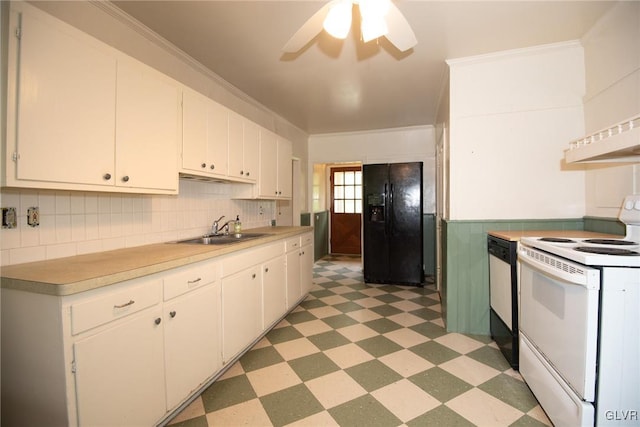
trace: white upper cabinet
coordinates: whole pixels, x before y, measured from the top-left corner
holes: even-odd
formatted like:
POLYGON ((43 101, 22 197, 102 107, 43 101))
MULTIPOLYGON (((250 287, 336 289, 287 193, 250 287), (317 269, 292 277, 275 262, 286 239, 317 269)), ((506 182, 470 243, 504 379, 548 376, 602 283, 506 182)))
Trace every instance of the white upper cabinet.
POLYGON ((180 91, 178 87, 162 75, 149 67, 133 61, 120 60, 118 63, 116 117, 116 168, 115 185, 142 189, 177 190, 178 182, 177 160, 176 156, 179 137, 180 91))
POLYGON ((7 186, 58 189, 152 193, 176 193, 178 188, 177 169, 177 146, 179 139, 179 87, 176 82, 72 27, 24 3, 11 3, 7 103, 7 139, 4 147, 6 166, 2 184, 7 186))
MULTIPOLYGON (((15 179, 21 181, 43 181, 105 185, 111 185, 102 178, 105 173, 114 174, 115 107, 116 87, 116 58, 73 29, 63 27, 47 15, 31 13, 22 13, 19 39, 15 32, 11 34, 11 43, 14 47, 13 53, 14 67, 9 68, 15 87, 14 100, 15 109, 9 108, 11 115, 7 126, 15 125, 15 132, 13 140, 15 151, 7 153, 8 161, 15 155, 20 157, 15 163, 15 179)), ((12 29, 18 29, 17 17, 12 22, 12 29)))
POLYGON ((236 181, 255 183, 257 179, 258 171, 258 161, 259 127, 238 114, 231 111, 229 113, 229 176, 236 181))
POLYGON ((182 173, 225 178, 228 174, 229 140, 229 113, 225 107, 194 91, 184 88, 183 95, 182 115, 183 120, 182 159, 182 173))
POLYGON ((261 133, 260 144, 260 174, 258 198, 281 199, 290 199, 292 196, 292 146, 291 142, 278 136, 274 133, 263 129, 261 133))

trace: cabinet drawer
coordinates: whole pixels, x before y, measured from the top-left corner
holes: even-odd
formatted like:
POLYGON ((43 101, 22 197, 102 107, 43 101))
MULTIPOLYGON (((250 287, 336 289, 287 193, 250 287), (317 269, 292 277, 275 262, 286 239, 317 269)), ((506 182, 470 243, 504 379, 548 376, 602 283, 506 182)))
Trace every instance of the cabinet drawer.
POLYGON ((222 276, 225 277, 245 269, 251 266, 257 265, 284 253, 284 247, 283 242, 279 242, 250 249, 243 251, 237 255, 230 256, 224 259, 222 267, 222 276))
POLYGON ((218 262, 205 262, 177 269, 174 273, 165 276, 163 289, 164 293, 164 301, 169 300, 192 290, 211 283, 219 279, 220 275, 220 270, 218 262))
POLYGON ((287 239, 285 242, 285 250, 288 252, 292 250, 296 249, 300 247, 300 237, 292 237, 294 238, 287 239))
POLYGON ((307 233, 300 237, 301 242, 301 246, 314 243, 313 242, 313 234, 311 233, 307 233))
POLYGON ((75 335, 90 329, 137 312, 157 304, 160 302, 160 291, 161 279, 157 279, 152 281, 148 281, 139 285, 133 285, 125 289, 102 295, 98 297, 75 303, 71 305, 71 324, 72 334, 75 335))

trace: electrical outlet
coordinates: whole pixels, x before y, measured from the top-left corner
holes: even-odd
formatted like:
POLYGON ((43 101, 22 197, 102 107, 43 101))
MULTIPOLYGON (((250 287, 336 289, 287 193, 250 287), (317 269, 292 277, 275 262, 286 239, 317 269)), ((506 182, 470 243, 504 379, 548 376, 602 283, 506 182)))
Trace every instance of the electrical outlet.
POLYGON ((27 222, 29 226, 34 227, 38 227, 39 225, 39 208, 37 207, 29 207, 27 211, 27 222))
POLYGON ((16 208, 1 208, 2 216, 2 228, 6 228, 11 229, 17 227, 17 221, 16 208))

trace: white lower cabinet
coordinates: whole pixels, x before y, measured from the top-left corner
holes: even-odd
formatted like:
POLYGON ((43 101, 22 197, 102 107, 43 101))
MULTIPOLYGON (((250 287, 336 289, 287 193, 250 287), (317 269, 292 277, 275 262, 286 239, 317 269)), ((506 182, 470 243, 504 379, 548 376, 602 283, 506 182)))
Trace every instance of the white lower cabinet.
POLYGON ((222 297, 223 317, 222 321, 223 329, 223 363, 228 363, 236 355, 254 340, 262 331, 261 286, 260 271, 259 266, 253 266, 222 279, 222 297))
POLYGON ((262 285, 263 307, 263 328, 268 328, 278 321, 287 310, 286 297, 286 283, 285 258, 283 254, 262 264, 262 285))
POLYGON ((310 232, 300 237, 301 243, 300 270, 300 283, 302 295, 306 295, 311 289, 313 282, 314 245, 313 240, 313 236, 310 232))
POLYGON ((311 279, 312 247, 308 238, 293 237, 300 247, 288 251, 285 239, 142 277, 67 296, 55 296, 4 288, 0 299, 2 318, 2 421, 8 425, 121 426, 151 426, 162 422, 197 391, 215 379, 222 371, 223 365, 233 361, 298 302, 309 286, 303 282, 311 279), (296 289, 295 296, 289 297, 290 289, 296 289))
POLYGON ((84 426, 107 426, 126 425, 149 426, 154 424, 165 411, 162 313, 159 306, 151 310, 124 320, 106 330, 79 340, 74 343, 75 376, 76 384, 78 424, 84 426))
POLYGON ((167 409, 170 410, 176 407, 195 391, 209 378, 222 367, 220 336, 220 310, 220 283, 214 283, 171 301, 165 305, 163 314, 166 387, 167 409))

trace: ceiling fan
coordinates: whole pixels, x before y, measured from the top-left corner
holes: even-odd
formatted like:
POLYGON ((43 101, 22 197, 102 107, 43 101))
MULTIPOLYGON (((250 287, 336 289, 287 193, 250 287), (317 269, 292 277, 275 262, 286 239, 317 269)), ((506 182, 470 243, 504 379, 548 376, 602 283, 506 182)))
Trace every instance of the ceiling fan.
POLYGON ((324 30, 334 37, 342 39, 346 38, 351 26, 353 5, 358 5, 361 18, 361 25, 362 39, 365 43, 382 36, 386 37, 396 48, 403 52, 418 44, 414 33, 407 20, 391 0, 331 0, 306 21, 303 25, 291 38, 285 45, 282 50, 288 53, 295 53, 304 47, 319 33, 324 30))

